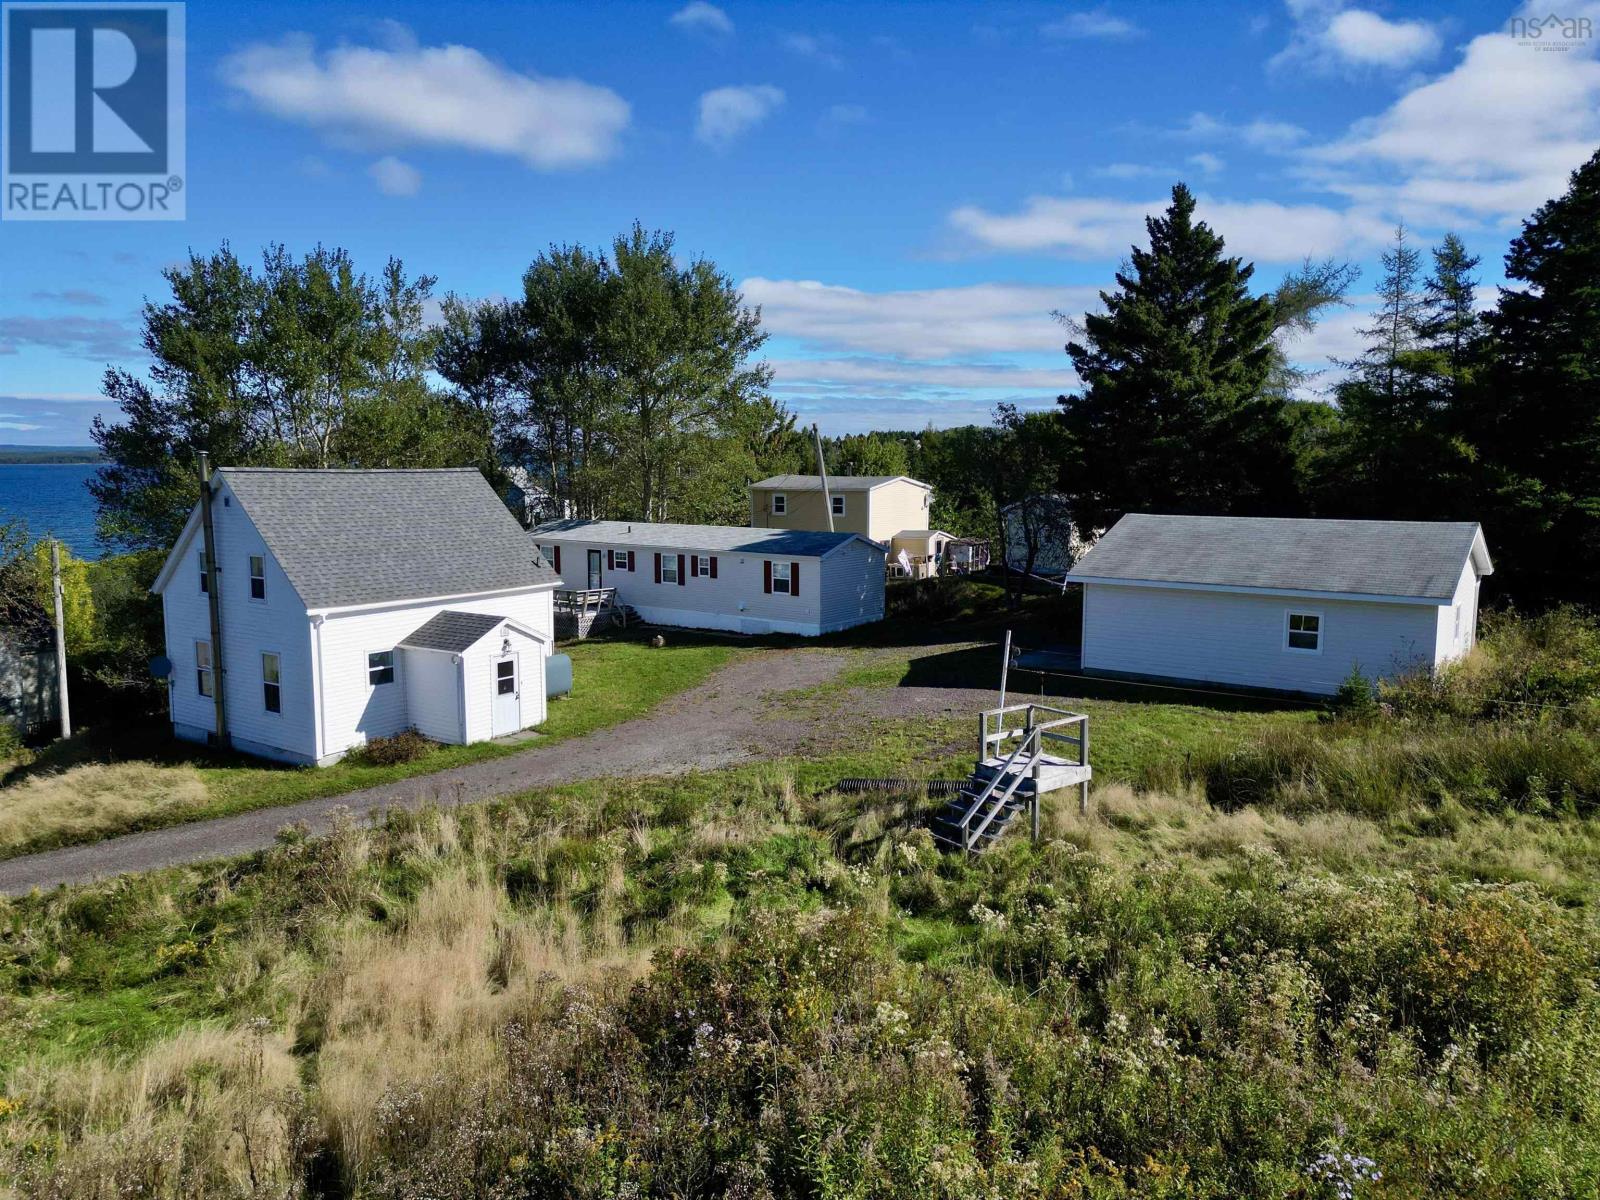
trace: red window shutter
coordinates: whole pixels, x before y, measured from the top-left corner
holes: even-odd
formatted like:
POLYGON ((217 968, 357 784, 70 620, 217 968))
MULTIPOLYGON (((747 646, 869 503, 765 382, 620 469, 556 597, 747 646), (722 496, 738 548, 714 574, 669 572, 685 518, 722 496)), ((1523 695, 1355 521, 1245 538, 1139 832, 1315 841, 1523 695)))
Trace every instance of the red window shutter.
POLYGON ((615 557, 615 550, 607 548, 607 570, 616 570, 615 557))
POLYGON ((791 562, 790 593, 791 597, 799 596, 799 570, 800 564, 797 562, 791 562))
POLYGON ((698 565, 699 561, 699 555, 690 556, 690 567, 691 577, 698 577, 699 573, 698 565))
POLYGON ((635 562, 635 553, 630 549, 627 553, 627 562, 626 569, 630 572, 636 571, 635 562))
POLYGON ((768 594, 772 593, 772 564, 770 560, 764 560, 763 566, 764 584, 764 592, 768 594))
POLYGON ((654 567, 655 583, 660 584, 662 575, 661 562, 661 554, 655 551, 654 560, 654 567))
POLYGON ((558 544, 553 547, 553 564, 555 571, 559 574, 561 570, 561 548, 558 544))
POLYGON ((679 586, 686 586, 686 574, 685 557, 682 553, 677 556, 677 564, 678 568, 677 577, 677 582, 679 586))
POLYGON ((711 579, 717 579, 718 575, 718 559, 715 555, 709 558, 709 575, 711 579))

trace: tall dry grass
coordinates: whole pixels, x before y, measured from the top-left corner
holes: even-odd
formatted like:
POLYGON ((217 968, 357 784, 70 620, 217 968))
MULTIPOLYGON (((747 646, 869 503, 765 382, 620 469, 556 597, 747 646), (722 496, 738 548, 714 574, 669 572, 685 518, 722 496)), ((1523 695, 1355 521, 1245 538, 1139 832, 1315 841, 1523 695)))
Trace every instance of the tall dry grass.
POLYGON ((206 784, 194 768, 137 762, 77 765, 61 772, 30 775, 0 790, 0 854, 12 853, 24 847, 44 847, 122 831, 151 818, 189 810, 198 811, 209 801, 206 784))

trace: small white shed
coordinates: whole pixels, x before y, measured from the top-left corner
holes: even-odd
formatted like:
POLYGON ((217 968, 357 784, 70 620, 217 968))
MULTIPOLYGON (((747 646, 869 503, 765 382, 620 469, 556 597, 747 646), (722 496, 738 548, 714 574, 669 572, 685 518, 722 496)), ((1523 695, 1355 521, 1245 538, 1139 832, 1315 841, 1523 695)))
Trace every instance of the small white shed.
POLYGON ((782 633, 815 636, 878 620, 884 616, 885 547, 858 534, 699 525, 571 519, 544 523, 529 533, 568 588, 615 589, 617 603, 633 608, 644 620, 656 624, 757 634, 782 633))
POLYGON ((1124 677, 1165 679, 1320 695, 1332 695, 1354 667, 1376 680, 1419 667, 1436 667, 1469 651, 1475 641, 1480 580, 1493 569, 1480 526, 1474 522, 1414 522, 1131 515, 1124 516, 1067 574, 1067 581, 1083 585, 1082 665, 1085 672, 1124 677))

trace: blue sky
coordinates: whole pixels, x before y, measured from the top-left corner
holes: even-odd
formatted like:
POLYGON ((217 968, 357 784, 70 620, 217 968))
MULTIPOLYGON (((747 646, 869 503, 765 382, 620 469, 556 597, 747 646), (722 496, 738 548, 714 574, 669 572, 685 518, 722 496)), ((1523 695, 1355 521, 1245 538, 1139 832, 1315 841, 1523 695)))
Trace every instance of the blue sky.
MULTIPOLYGON (((1455 228, 1482 257, 1490 286, 1514 227, 1600 144, 1600 37, 1581 37, 1557 52, 1509 32, 1517 7, 1297 0, 1239 4, 495 4, 211 3, 188 5, 188 219, 169 223, 0 223, 0 442, 84 443, 106 363, 140 367, 136 317, 142 298, 162 295, 161 266, 227 241, 250 258, 267 242, 345 245, 372 272, 390 255, 439 278, 439 291, 483 296, 513 293, 527 261, 553 241, 600 245, 635 221, 676 231, 681 251, 709 255, 763 306, 780 396, 829 433, 980 420, 1000 398, 1042 408, 1075 383, 1051 312, 1083 313, 1176 180, 1186 180, 1233 251, 1255 261, 1263 288, 1307 255, 1359 263, 1358 299, 1374 281, 1378 252, 1398 220, 1426 241, 1455 228)), ((1337 314, 1294 351, 1312 367, 1354 352, 1361 307, 1337 314)), ((1600 3, 1565 5, 1600 29, 1600 3)))

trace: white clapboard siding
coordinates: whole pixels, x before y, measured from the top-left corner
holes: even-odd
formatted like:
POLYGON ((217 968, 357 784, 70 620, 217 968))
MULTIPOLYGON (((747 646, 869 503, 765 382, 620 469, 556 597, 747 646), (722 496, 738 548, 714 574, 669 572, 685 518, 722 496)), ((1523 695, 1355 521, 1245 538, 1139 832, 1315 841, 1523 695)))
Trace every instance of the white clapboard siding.
POLYGON ((1083 620, 1084 670, 1331 695, 1355 665, 1370 678, 1387 677, 1432 660, 1441 610, 1435 605, 1362 602, 1164 588, 1085 584, 1083 620), (1288 612, 1313 612, 1322 616, 1322 645, 1320 653, 1293 652, 1284 645, 1288 612))
POLYGON ((1470 651, 1476 640, 1478 605, 1480 580, 1470 559, 1464 566, 1450 604, 1437 609, 1434 663, 1439 665, 1460 657, 1470 651))
MULTIPOLYGON (((407 705, 406 670, 414 655, 395 654, 396 679, 392 684, 371 684, 367 659, 371 652, 395 649, 401 640, 443 610, 503 615, 550 636, 553 631, 553 611, 549 590, 520 593, 476 597, 329 615, 313 637, 323 684, 323 760, 375 737, 392 736, 413 724, 407 705)), ((537 691, 543 692, 543 657, 540 653, 538 664, 527 664, 530 677, 537 671, 537 691)), ((471 684, 469 680, 468 731, 471 739, 471 684)))
MULTIPOLYGON (((240 750, 292 762, 308 762, 317 757, 310 633, 302 601, 225 485, 219 485, 220 502, 213 506, 223 618, 224 699, 231 736, 240 750), (266 712, 261 674, 261 652, 270 650, 280 655, 281 712, 266 712), (251 599, 248 558, 253 554, 265 558, 265 599, 251 599)), ((192 521, 180 543, 180 564, 163 594, 166 641, 175 672, 169 685, 174 726, 179 735, 199 740, 215 729, 214 701, 197 693, 195 642, 211 640, 208 598, 199 588, 202 541, 198 519, 192 521)))

